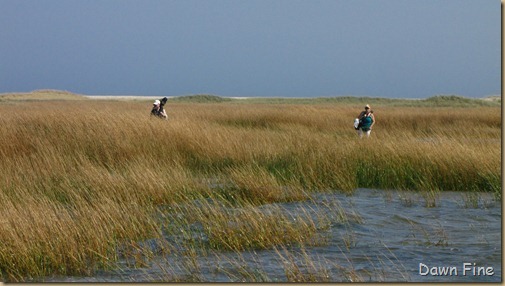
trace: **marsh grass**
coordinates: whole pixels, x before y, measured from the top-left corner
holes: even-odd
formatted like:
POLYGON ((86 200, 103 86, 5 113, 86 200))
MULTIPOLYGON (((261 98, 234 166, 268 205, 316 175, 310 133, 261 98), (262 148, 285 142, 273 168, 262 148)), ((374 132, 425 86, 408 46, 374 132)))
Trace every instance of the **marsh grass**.
POLYGON ((331 282, 329 272, 326 267, 332 264, 329 264, 325 261, 321 259, 313 259, 307 252, 305 248, 302 248, 297 252, 290 251, 284 247, 282 250, 275 249, 283 264, 287 282, 301 282, 305 283, 310 282, 331 282))
POLYGON ((457 202, 459 205, 465 208, 489 208, 493 206, 497 203, 500 203, 500 200, 495 196, 489 197, 491 196, 484 196, 483 194, 475 193, 464 193, 462 196, 462 201, 457 202))
POLYGON ((357 187, 419 191, 426 194, 427 207, 436 206, 436 194, 445 190, 490 192, 501 198, 500 158, 501 118, 499 107, 452 107, 398 108, 391 105, 374 105, 377 123, 370 139, 359 140, 351 126, 363 103, 331 104, 245 104, 232 101, 204 104, 170 102, 167 107, 171 120, 164 121, 148 118, 149 104, 143 102, 82 100, 78 101, 20 101, 0 105, 0 280, 23 281, 49 275, 91 275, 96 269, 115 267, 119 258, 118 250, 130 245, 130 251, 124 252, 139 266, 147 264, 152 256, 147 249, 133 244, 146 239, 164 240, 164 220, 160 212, 170 206, 186 216, 175 225, 183 229, 192 223, 207 240, 196 239, 188 234, 182 238, 190 245, 199 242, 216 249, 236 250, 273 247, 292 244, 313 245, 325 242, 321 233, 328 224, 323 215, 314 217, 302 212, 297 217, 274 209, 270 213, 259 211, 256 207, 268 203, 306 201, 312 192, 342 191, 351 194, 357 187))
POLYGON ((416 223, 410 222, 412 232, 410 242, 411 242, 417 245, 431 246, 440 247, 445 247, 449 245, 450 241, 447 232, 444 227, 441 223, 437 221, 432 225, 425 226, 416 223))
POLYGON ((237 207, 226 202, 215 200, 201 200, 197 202, 176 206, 171 211, 172 215, 165 216, 167 226, 166 233, 170 235, 183 234, 186 241, 192 241, 191 244, 199 244, 201 248, 208 248, 218 250, 240 251, 254 249, 267 249, 279 245, 324 245, 326 241, 321 231, 327 229, 332 219, 327 209, 317 210, 309 210, 305 208, 301 208, 295 211, 288 211, 277 205, 272 205, 267 208, 258 208, 253 205, 245 205, 241 207, 237 207))

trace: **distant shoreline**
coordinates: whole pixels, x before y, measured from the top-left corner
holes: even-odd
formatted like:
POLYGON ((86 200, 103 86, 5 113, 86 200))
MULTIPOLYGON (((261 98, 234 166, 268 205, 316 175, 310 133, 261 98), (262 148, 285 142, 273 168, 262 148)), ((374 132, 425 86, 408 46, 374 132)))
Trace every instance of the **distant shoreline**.
POLYGON ((501 95, 492 95, 481 98, 467 97, 455 95, 439 95, 427 98, 384 98, 364 96, 360 97, 356 96, 329 96, 307 97, 294 97, 232 96, 223 96, 208 94, 173 95, 169 96, 161 95, 122 95, 100 94, 89 95, 83 94, 78 94, 67 91, 53 90, 36 90, 31 92, 0 93, 0 102, 15 101, 80 100, 105 101, 136 101, 147 102, 166 97, 172 102, 210 103, 225 102, 264 104, 264 103, 287 104, 311 104, 338 103, 357 104, 361 105, 364 103, 376 105, 417 106, 497 106, 501 104, 501 95))
MULTIPOLYGON (((82 95, 83 97, 96 100, 109 100, 113 99, 128 100, 152 100, 159 99, 165 97, 169 99, 179 97, 177 96, 150 96, 128 95, 82 95)), ((252 97, 224 97, 222 98, 241 99, 248 99, 252 97)))
MULTIPOLYGON (((164 97, 162 96, 148 96, 128 95, 81 95, 84 97, 89 99, 100 100, 122 99, 125 100, 153 100, 158 99, 164 97)), ((166 96, 170 99, 171 97, 166 96)))
MULTIPOLYGON (((173 98, 182 97, 180 96, 165 96, 161 95, 157 96, 128 95, 127 95, 80 95, 86 98, 98 100, 109 100, 113 99, 130 100, 152 100, 159 99, 165 97, 169 99, 173 98)), ((232 97, 224 96, 217 96, 222 98, 239 99, 302 99, 312 99, 331 98, 335 98, 331 96, 300 97, 272 96, 245 97, 237 96, 232 97)), ((478 99, 490 101, 500 99, 502 95, 489 95, 491 96, 479 97, 468 97, 460 96, 469 99, 478 99)), ((398 100, 411 100, 415 101, 420 100, 424 100, 427 98, 387 98, 385 99, 398 100)), ((376 99, 378 98, 372 97, 364 97, 371 99, 376 99)), ((356 96, 357 98, 361 98, 360 96, 356 96)), ((334 97, 339 97, 338 95, 334 97)))

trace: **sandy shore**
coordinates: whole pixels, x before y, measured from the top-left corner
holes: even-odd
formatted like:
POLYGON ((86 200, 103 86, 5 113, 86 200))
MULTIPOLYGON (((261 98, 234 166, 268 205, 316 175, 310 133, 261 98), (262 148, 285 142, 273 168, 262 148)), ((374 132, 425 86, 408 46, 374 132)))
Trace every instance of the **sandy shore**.
MULTIPOLYGON (((162 99, 164 96, 146 96, 126 95, 85 95, 84 97, 91 99, 98 100, 148 100, 162 99)), ((168 96, 167 96, 167 98, 172 98, 168 96)))
MULTIPOLYGON (((99 100, 139 100, 141 101, 146 100, 144 101, 151 100, 161 99, 165 96, 149 96, 128 95, 85 95, 83 96, 90 99, 99 100)), ((246 99, 251 97, 229 97, 227 98, 238 99, 246 99)), ((174 96, 166 96, 169 99, 174 98, 174 96)))

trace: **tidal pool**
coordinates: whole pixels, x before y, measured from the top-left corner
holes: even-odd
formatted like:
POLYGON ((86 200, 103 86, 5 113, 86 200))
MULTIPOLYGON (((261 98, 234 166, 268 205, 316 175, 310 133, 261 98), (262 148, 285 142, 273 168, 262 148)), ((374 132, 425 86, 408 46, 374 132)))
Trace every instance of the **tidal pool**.
MULTIPOLYGON (((257 206, 266 211, 272 207, 281 207, 283 211, 295 213, 302 209, 315 215, 340 209, 348 218, 345 223, 335 221, 322 231, 325 243, 302 247, 298 245, 261 250, 247 250, 242 252, 186 249, 156 255, 143 265, 137 265, 125 259, 121 261, 119 269, 112 271, 97 271, 93 277, 47 277, 42 281, 51 282, 166 282, 172 281, 187 282, 275 282, 298 281, 357 282, 502 282, 501 203, 490 194, 483 193, 441 192, 429 197, 415 192, 359 189, 351 196, 340 193, 313 194, 313 199, 305 202, 285 203, 257 206)), ((195 227, 194 239, 205 240, 205 236, 195 227)), ((167 241, 177 244, 181 237, 166 237, 167 241)), ((156 243, 147 241, 147 245, 156 250, 156 243)))

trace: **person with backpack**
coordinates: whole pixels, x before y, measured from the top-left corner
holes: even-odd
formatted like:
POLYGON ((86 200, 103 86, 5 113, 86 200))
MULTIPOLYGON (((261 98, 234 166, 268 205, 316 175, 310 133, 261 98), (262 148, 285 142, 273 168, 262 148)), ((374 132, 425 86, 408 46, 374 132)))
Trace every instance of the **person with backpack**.
POLYGON ((362 138, 364 133, 366 134, 367 138, 371 136, 370 135, 372 128, 376 121, 372 111, 369 105, 368 104, 365 106, 365 110, 360 113, 358 117, 359 123, 357 127, 355 127, 360 138, 362 138))
POLYGON ((163 119, 167 119, 167 117, 168 117, 164 108, 164 106, 168 99, 166 98, 168 97, 164 97, 163 99, 154 101, 153 106, 151 112, 151 116, 155 116, 163 119))

